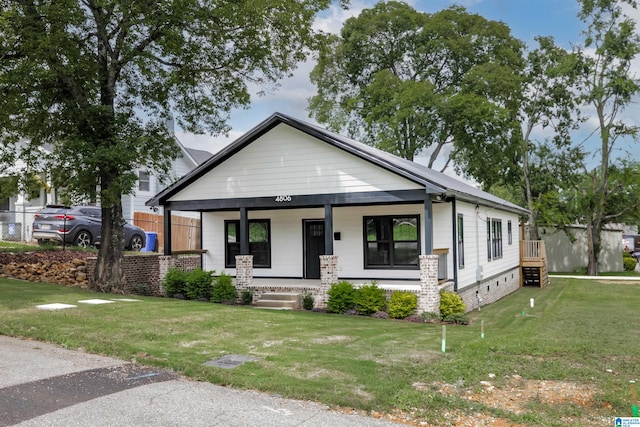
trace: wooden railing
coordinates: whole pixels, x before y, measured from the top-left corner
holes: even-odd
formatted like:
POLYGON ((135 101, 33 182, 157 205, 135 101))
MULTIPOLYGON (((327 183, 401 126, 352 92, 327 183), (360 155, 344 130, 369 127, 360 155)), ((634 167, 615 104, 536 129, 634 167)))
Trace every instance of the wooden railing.
POLYGON ((522 262, 529 261, 539 261, 546 260, 546 250, 544 241, 539 240, 535 241, 520 241, 520 258, 522 262))
POLYGON ((434 249, 433 252, 434 255, 438 255, 439 258, 438 263, 438 280, 443 281, 448 279, 448 259, 447 261, 449 249, 447 248, 441 248, 439 249, 434 249))

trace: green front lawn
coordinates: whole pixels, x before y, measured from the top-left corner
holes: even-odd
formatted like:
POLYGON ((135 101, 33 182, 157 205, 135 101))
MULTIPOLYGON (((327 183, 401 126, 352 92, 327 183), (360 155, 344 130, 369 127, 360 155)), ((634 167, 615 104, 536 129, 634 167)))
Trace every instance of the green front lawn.
POLYGON ((75 288, 0 279, 0 334, 40 340, 175 370, 190 377, 233 387, 254 389, 366 411, 389 412, 400 410, 439 426, 455 413, 490 416, 525 425, 588 425, 617 416, 630 416, 629 381, 640 378, 639 334, 640 285, 554 278, 546 289, 524 288, 498 302, 470 314, 471 326, 446 326, 446 354, 441 351, 443 326, 331 314, 259 310, 248 307, 136 296, 143 302, 120 302, 102 305, 78 304, 78 308, 59 311, 40 311, 34 306, 53 302, 77 304, 80 299, 119 297, 92 293, 75 288), (481 399, 488 382, 499 391, 533 384, 537 380, 569 385, 579 390, 593 390, 586 402, 571 398, 550 400, 541 393, 531 398, 512 396, 519 404, 518 410, 481 399), (257 356, 260 360, 229 370, 201 365, 226 353, 257 356), (529 308, 530 297, 535 299, 535 308, 529 308), (486 338, 480 338, 482 324, 486 338))

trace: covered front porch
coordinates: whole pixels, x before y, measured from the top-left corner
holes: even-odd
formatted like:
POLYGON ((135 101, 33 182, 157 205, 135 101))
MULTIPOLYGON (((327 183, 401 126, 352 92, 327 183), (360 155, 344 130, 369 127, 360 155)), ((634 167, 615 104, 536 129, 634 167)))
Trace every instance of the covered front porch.
MULTIPOLYGON (((253 278, 253 255, 237 255, 236 260, 236 266, 235 287, 240 294, 247 291, 252 293, 253 303, 258 302, 264 295, 281 294, 293 294, 301 297, 309 294, 313 296, 315 301, 314 308, 325 309, 328 299, 328 292, 331 286, 341 280, 338 275, 338 257, 334 255, 320 255, 321 273, 320 279, 262 278, 253 278)), ((349 280, 356 288, 374 282, 389 295, 395 291, 411 292, 418 296, 418 312, 439 312, 440 290, 451 287, 446 284, 440 284, 438 280, 438 255, 420 255, 419 259, 420 269, 419 280, 383 280, 379 281, 371 280, 349 280)))

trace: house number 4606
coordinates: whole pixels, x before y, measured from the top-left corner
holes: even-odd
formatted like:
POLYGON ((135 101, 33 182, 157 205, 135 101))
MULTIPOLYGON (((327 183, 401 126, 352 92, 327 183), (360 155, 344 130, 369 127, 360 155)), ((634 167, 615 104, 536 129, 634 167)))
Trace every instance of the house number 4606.
POLYGON ((277 196, 275 199, 276 202, 290 202, 292 199, 293 198, 289 195, 279 195, 281 196, 277 196))

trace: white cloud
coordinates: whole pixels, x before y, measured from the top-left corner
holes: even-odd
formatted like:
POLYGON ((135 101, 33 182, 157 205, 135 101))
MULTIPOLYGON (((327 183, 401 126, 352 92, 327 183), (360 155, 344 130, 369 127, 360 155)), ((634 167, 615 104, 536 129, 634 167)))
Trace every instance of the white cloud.
POLYGON ((319 15, 316 19, 314 26, 315 29, 325 32, 325 33, 338 34, 348 18, 359 15, 362 10, 366 8, 370 8, 374 3, 370 1, 351 1, 348 9, 344 9, 334 2, 329 10, 319 15))

